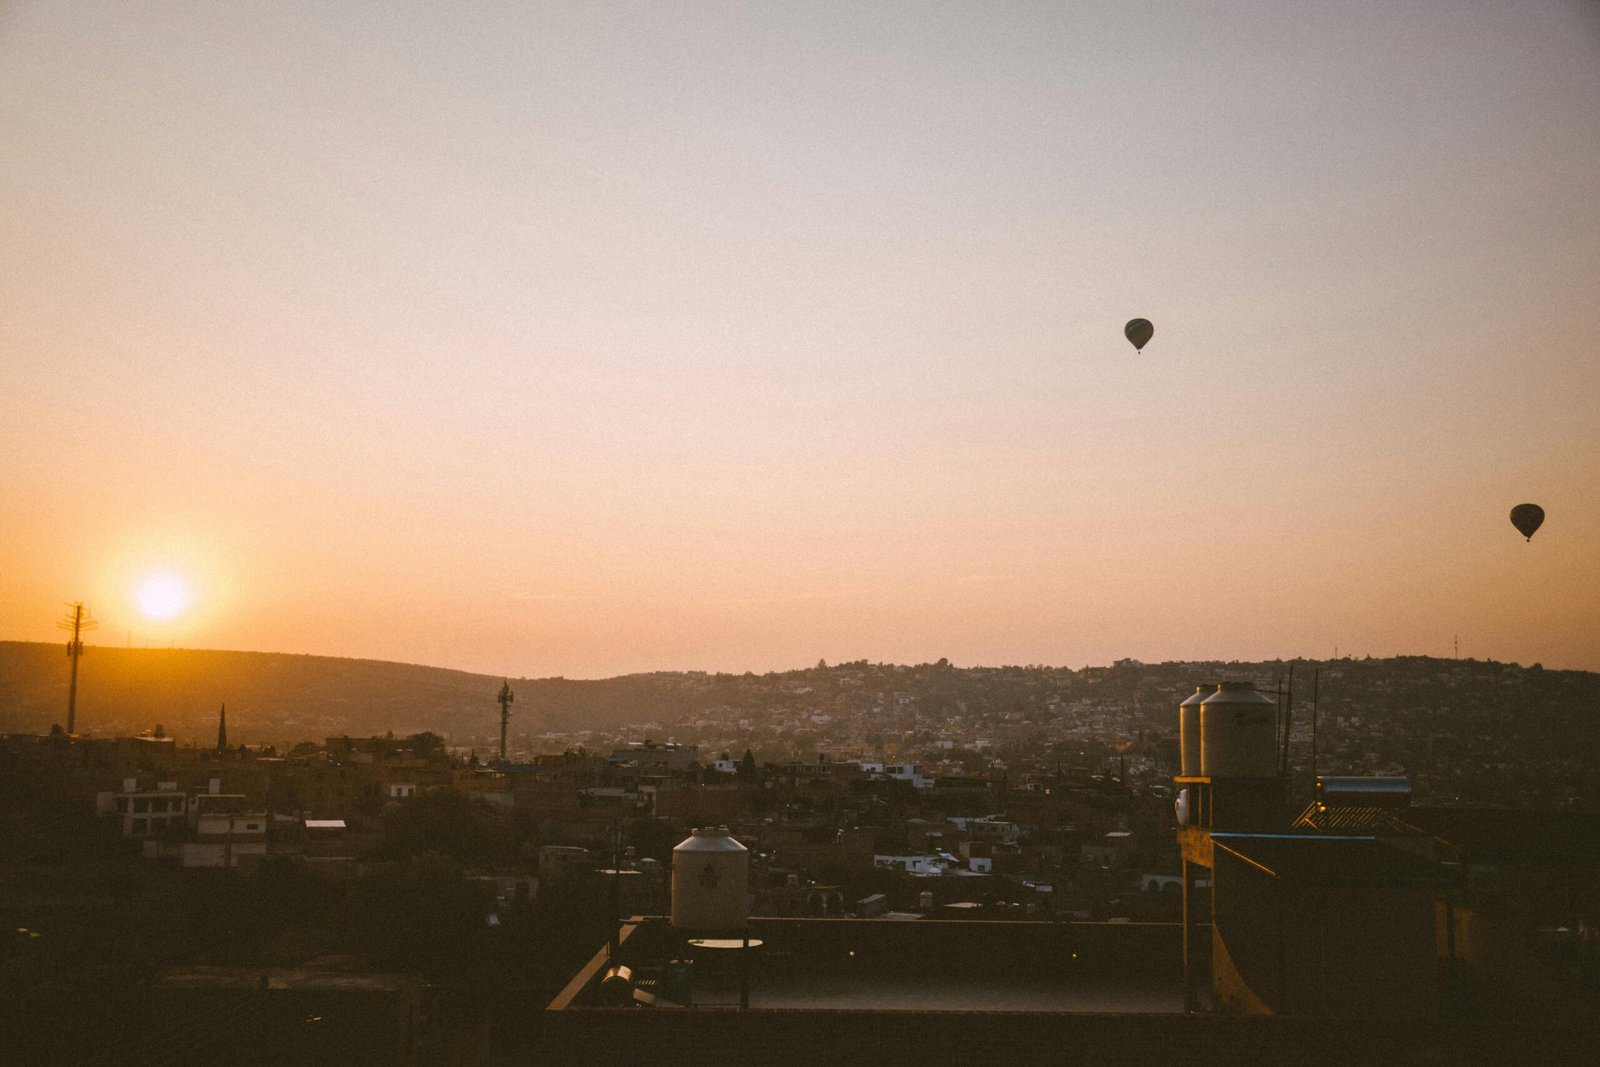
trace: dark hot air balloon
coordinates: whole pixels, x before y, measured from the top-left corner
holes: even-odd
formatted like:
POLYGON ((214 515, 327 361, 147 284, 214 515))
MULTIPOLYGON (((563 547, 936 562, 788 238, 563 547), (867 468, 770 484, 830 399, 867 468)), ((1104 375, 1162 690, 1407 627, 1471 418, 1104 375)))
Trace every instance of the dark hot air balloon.
POLYGON ((1137 351, 1141 351, 1144 346, 1149 343, 1153 335, 1153 325, 1148 319, 1136 318, 1129 321, 1125 327, 1125 336, 1133 344, 1137 351))
POLYGON ((1539 505, 1528 503, 1516 505, 1510 512, 1510 519, 1515 528, 1530 541, 1534 533, 1539 529, 1545 518, 1545 512, 1539 505))

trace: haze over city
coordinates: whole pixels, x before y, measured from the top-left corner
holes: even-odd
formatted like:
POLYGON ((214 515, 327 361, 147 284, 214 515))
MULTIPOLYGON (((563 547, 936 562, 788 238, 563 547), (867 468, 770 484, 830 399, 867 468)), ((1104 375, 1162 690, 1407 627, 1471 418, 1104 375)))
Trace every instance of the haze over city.
POLYGON ((357 655, 527 676, 594 677, 654 669, 763 670, 845 659, 972 664, 1429 653, 1600 670, 1600 91, 1600 15, 1583 3, 1347 5, 653 5, 387 4, 64 5, 15 2, 0 12, 0 638, 53 641, 65 600, 90 606, 101 643, 357 655), (1518 502, 1542 504, 1548 521, 1528 542, 1506 520, 1518 502), (1122 338, 1136 315, 1156 325, 1142 353, 1122 338))

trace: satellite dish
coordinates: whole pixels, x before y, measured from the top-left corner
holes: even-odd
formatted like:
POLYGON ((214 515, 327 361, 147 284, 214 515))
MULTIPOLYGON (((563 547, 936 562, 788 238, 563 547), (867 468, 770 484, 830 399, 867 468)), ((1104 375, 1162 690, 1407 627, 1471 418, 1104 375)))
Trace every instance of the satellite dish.
POLYGON ((1528 503, 1516 505, 1510 512, 1510 520, 1514 527, 1530 541, 1532 536, 1541 526, 1545 517, 1545 512, 1539 505, 1528 503))
POLYGON ((1124 332, 1130 343, 1139 351, 1152 339, 1154 330, 1153 325, 1148 319, 1136 318, 1131 320, 1126 324, 1124 332))

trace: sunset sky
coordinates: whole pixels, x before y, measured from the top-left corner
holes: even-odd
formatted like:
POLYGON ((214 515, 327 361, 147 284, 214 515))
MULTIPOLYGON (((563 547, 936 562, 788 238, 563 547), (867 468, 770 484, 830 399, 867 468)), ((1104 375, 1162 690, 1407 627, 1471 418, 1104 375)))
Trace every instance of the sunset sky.
POLYGON ((92 642, 369 656, 514 675, 588 677, 655 669, 765 670, 839 660, 1081 664, 1140 660, 1453 653, 1600 670, 1600 8, 1583 2, 1223 3, 88 3, 0 2, 0 639, 53 640, 67 601, 83 600, 102 623, 92 642), (1523 500, 1543 504, 1549 519, 1529 544, 1506 517, 1523 500), (1135 315, 1156 324, 1142 355, 1121 336, 1135 315))

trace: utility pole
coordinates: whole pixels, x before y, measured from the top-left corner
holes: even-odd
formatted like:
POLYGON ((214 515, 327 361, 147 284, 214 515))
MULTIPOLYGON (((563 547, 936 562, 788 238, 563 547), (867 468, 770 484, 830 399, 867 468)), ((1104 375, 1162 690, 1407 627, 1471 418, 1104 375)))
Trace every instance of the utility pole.
POLYGON ((497 698, 501 709, 499 758, 502 765, 507 762, 507 731, 509 718, 511 713, 510 706, 515 699, 507 678, 504 682, 497 698))
POLYGON ((71 661, 71 667, 68 714, 66 731, 69 736, 75 732, 75 717, 78 663, 84 649, 81 639, 81 633, 97 628, 97 623, 87 615, 81 602, 74 602, 67 605, 72 609, 71 616, 57 622, 58 629, 69 631, 71 635, 66 647, 66 653, 71 661))

